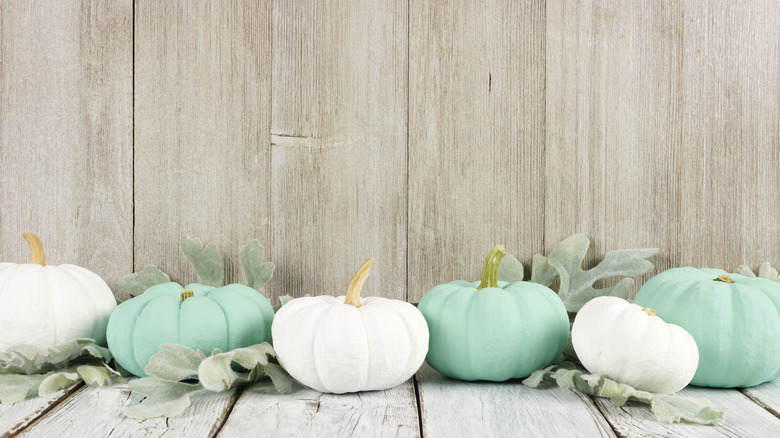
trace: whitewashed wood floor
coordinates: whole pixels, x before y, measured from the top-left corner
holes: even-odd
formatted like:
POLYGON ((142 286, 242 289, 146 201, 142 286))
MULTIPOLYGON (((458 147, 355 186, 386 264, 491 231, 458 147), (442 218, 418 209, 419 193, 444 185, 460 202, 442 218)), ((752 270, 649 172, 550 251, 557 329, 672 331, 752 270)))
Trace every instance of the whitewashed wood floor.
POLYGON ((0 405, 0 432, 2 436, 37 437, 214 437, 250 436, 309 437, 396 437, 498 437, 521 436, 559 437, 645 437, 668 436, 703 437, 780 437, 780 380, 745 390, 726 390, 687 388, 681 392, 685 395, 709 398, 716 407, 725 411, 726 419, 721 426, 669 425, 656 422, 648 409, 640 405, 617 408, 605 400, 595 399, 564 389, 531 389, 516 381, 501 383, 469 383, 450 380, 425 365, 415 378, 391 390, 343 395, 328 395, 296 385, 290 394, 278 395, 269 383, 258 384, 241 391, 231 391, 194 399, 191 408, 178 418, 136 421, 124 417, 121 412, 124 407, 140 400, 140 396, 131 394, 126 385, 96 389, 80 386, 43 398, 33 399, 10 406, 0 405))

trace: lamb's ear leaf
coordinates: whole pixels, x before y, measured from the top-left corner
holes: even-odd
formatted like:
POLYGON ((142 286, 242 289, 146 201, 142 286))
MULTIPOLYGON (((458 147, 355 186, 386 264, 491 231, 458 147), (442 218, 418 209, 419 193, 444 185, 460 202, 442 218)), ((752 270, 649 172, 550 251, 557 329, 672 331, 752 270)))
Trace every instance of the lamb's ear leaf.
POLYGON ((527 386, 537 388, 557 385, 565 389, 572 389, 592 396, 609 398, 615 406, 623 406, 628 401, 633 401, 649 405, 658 420, 668 423, 683 421, 705 425, 715 425, 721 422, 724 416, 723 412, 714 409, 708 400, 671 395, 659 394, 638 390, 626 384, 612 380, 600 374, 588 374, 570 362, 563 363, 535 371, 521 383, 527 386))
POLYGON ((158 284, 171 282, 169 276, 153 265, 147 265, 143 270, 123 277, 118 282, 119 286, 132 297, 138 296, 144 293, 149 288, 158 284))
POLYGON ((590 240, 582 234, 576 234, 556 244, 548 258, 548 262, 556 269, 560 278, 560 287, 558 292, 565 305, 568 312, 577 312, 588 301, 599 296, 616 296, 627 299, 634 281, 630 278, 625 278, 616 285, 609 288, 595 289, 593 285, 599 280, 616 276, 637 276, 652 271, 654 265, 646 259, 653 256, 658 252, 657 248, 612 251, 607 253, 603 260, 596 266, 586 271, 582 269, 582 264, 590 244, 590 240))
POLYGON ((524 277, 524 267, 520 261, 512 255, 507 254, 502 259, 499 265, 497 277, 499 281, 513 282, 518 281, 522 281, 524 277))
POLYGON ((262 260, 264 253, 264 247, 260 244, 258 240, 253 240, 246 245, 240 252, 240 262, 247 280, 248 286, 259 291, 272 276, 275 268, 274 263, 263 263, 262 260))
POLYGON ((190 384, 153 377, 132 380, 128 383, 131 390, 147 396, 144 400, 137 404, 125 408, 124 415, 130 418, 140 420, 161 417, 175 417, 182 414, 191 404, 191 396, 197 393, 205 391, 201 384, 190 384))
POLYGON ((759 266, 759 270, 758 277, 767 279, 776 282, 780 282, 780 276, 777 270, 771 266, 769 262, 765 262, 759 266))
POLYGON ((197 272, 198 278, 198 283, 214 287, 220 287, 223 285, 224 273, 224 264, 223 259, 218 249, 214 243, 210 243, 204 247, 201 241, 198 238, 192 239, 187 236, 183 236, 180 241, 181 251, 193 266, 197 272))
POLYGON ((532 272, 530 281, 548 287, 559 277, 558 272, 549 262, 548 258, 540 254, 533 255, 532 266, 532 272))

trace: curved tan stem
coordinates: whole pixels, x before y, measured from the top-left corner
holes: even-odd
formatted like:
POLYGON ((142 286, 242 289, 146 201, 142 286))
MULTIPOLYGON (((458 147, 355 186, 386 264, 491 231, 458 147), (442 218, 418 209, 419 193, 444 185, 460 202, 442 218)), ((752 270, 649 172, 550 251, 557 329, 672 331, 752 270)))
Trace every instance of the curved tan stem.
POLYGON ((357 271, 353 276, 348 287, 344 303, 359 307, 361 306, 360 294, 363 286, 370 273, 370 265, 376 260, 373 258, 369 258, 357 271))
POLYGON ((28 243, 30 247, 31 251, 31 255, 30 264, 39 264, 42 266, 46 266, 45 256, 42 244, 38 236, 32 233, 23 233, 23 237, 28 243))

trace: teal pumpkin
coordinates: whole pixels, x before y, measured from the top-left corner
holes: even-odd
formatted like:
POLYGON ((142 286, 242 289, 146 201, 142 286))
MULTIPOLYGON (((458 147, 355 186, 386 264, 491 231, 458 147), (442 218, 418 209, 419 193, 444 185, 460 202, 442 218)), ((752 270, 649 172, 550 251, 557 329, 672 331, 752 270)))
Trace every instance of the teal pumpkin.
POLYGON ((436 286, 427 292, 421 300, 418 307, 427 321, 430 335, 428 353, 426 357, 428 364, 441 373, 454 379, 500 381, 528 376, 532 371, 549 365, 561 355, 569 337, 569 319, 563 303, 555 292, 542 285, 523 281, 510 283, 497 281, 497 268, 504 253, 503 246, 498 245, 490 253, 485 263, 481 282, 456 281, 436 286))
POLYGON ((107 327, 107 340, 110 351, 118 364, 136 376, 146 376, 144 370, 151 357, 162 349, 161 345, 167 343, 181 344, 200 351, 209 356, 215 348, 225 351, 271 341, 271 325, 274 313, 269 300, 256 290, 244 285, 236 284, 216 288, 199 284, 191 284, 184 287, 172 282, 149 287, 142 295, 121 303, 111 315, 107 327))
POLYGON ((698 386, 719 387, 748 387, 757 385, 780 377, 780 283, 761 278, 749 277, 714 269, 700 269, 687 267, 670 269, 655 276, 641 287, 634 301, 638 305, 654 309, 659 317, 668 323, 679 325, 693 336, 699 351, 699 364, 691 383, 698 386))

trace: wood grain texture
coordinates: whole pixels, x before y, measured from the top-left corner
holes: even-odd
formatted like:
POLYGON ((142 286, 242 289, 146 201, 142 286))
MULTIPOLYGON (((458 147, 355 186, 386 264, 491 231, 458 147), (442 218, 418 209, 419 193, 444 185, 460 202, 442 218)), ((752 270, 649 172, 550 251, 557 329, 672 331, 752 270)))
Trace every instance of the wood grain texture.
POLYGON ((268 249, 270 245, 269 224, 271 40, 270 3, 241 0, 226 2, 199 2, 195 1, 163 2, 140 0, 135 5, 135 266, 138 271, 151 262, 182 283, 195 282, 195 273, 178 248, 180 236, 187 235, 215 243, 226 257, 225 283, 245 281, 238 262, 239 250, 252 239, 257 239, 268 249))
POLYGON ((427 290, 444 281, 478 279, 484 257, 495 244, 504 244, 509 253, 526 262, 543 248, 545 183, 544 178, 545 144, 545 12, 544 1, 510 2, 505 1, 467 2, 448 0, 433 2, 412 0, 410 4, 409 35, 409 161, 408 298, 416 303, 427 290))
POLYGON ((551 0, 547 2, 547 83, 545 175, 546 190, 544 231, 546 254, 561 240, 579 231, 591 238, 593 246, 585 261, 587 266, 599 261, 610 250, 653 247, 660 247, 660 253, 653 260, 657 273, 670 267, 670 259, 680 254, 675 229, 678 213, 677 150, 689 147, 681 144, 680 71, 680 49, 682 34, 679 23, 683 8, 676 2, 580 1, 551 0))
POLYGON ((40 235, 49 264, 73 263, 86 267, 103 277, 113 289, 117 279, 132 270, 132 1, 69 1, 40 3, 21 0, 1 0, 0 6, 0 180, 0 260, 21 263, 29 262, 29 248, 20 236, 25 231, 40 235))
POLYGON ((12 436, 43 415, 59 403, 79 390, 83 386, 79 384, 63 390, 58 391, 47 396, 34 398, 26 400, 10 405, 6 405, 0 404, 0 438, 3 438, 12 436))
POLYGON ((714 407, 725 412, 725 417, 722 424, 715 426, 705 426, 679 423, 665 424, 658 421, 647 406, 643 404, 631 403, 619 408, 614 406, 608 399, 596 398, 595 401, 613 428, 622 437, 683 437, 692 438, 739 437, 775 437, 780 429, 780 419, 763 409, 737 390, 688 387, 677 393, 682 396, 709 399, 714 407))
POLYGON ((363 294, 406 299, 406 225, 407 1, 396 0, 379 2, 330 0, 326 1, 274 2, 274 57, 272 139, 272 208, 273 260, 279 267, 276 281, 270 285, 273 295, 343 295, 352 274, 369 257, 377 258, 363 294))
POLYGON ((140 421, 127 418, 121 413, 126 406, 140 402, 144 397, 131 391, 125 384, 110 387, 96 388, 86 387, 57 407, 40 420, 21 432, 17 437, 59 437, 63 438, 104 437, 177 437, 196 438, 213 436, 227 417, 237 395, 235 390, 192 396, 192 405, 178 418, 159 418, 140 421))
POLYGON ((754 387, 742 389, 741 391, 755 402, 771 412, 780 419, 780 379, 777 379, 754 387))
POLYGON ((340 395, 326 394, 295 384, 290 394, 277 394, 271 383, 263 382, 256 384, 244 391, 219 434, 223 437, 244 436, 313 437, 420 437, 414 384, 410 381, 385 391, 374 391, 340 395))
POLYGON ((676 225, 678 237, 672 265, 691 265, 732 270, 744 263, 754 269, 763 261, 780 262, 780 204, 776 200, 780 184, 780 95, 780 2, 765 0, 741 3, 685 1, 682 79, 682 143, 686 146, 676 154, 679 177, 677 187, 680 193, 680 218, 676 225))
POLYGON ((518 381, 496 383, 490 382, 464 382, 446 378, 425 363, 416 376, 418 386, 423 433, 425 437, 531 436, 538 437, 564 436, 571 437, 611 437, 615 436, 604 418, 590 399, 561 388, 535 389, 524 386, 518 381))

